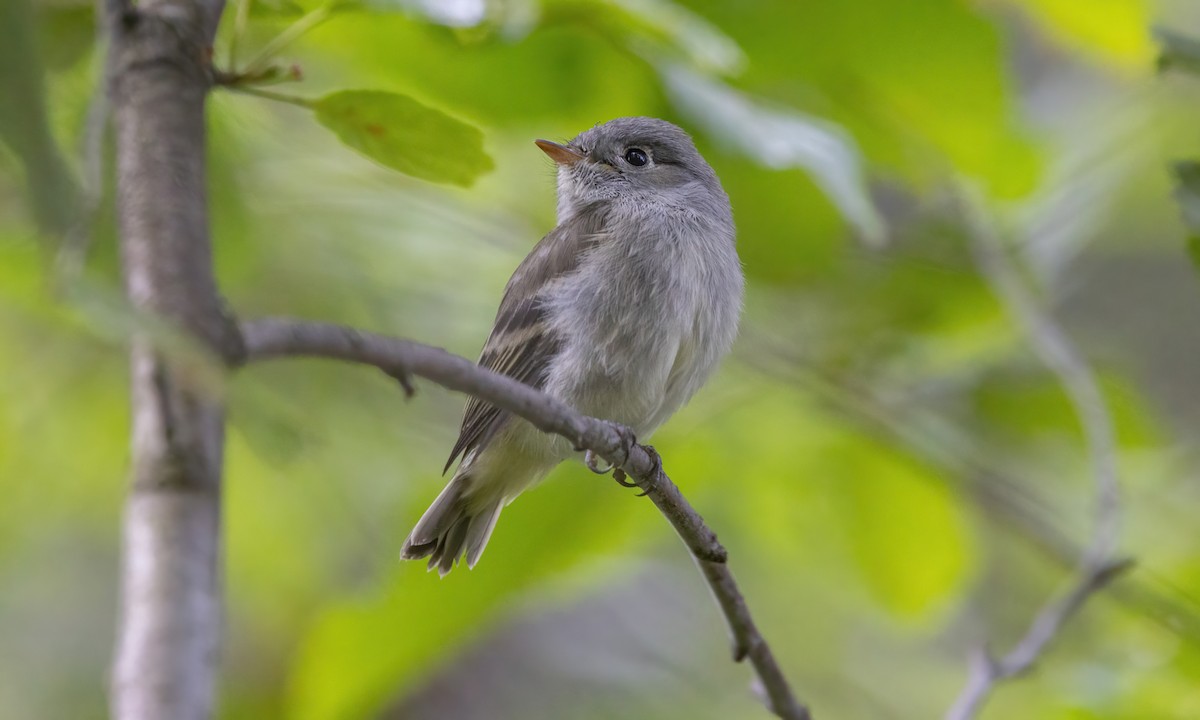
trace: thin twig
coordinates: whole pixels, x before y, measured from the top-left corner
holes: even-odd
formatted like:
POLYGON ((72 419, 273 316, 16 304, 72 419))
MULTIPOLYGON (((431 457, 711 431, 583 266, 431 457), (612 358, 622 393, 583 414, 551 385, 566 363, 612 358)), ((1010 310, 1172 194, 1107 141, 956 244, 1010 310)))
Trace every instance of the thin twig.
POLYGON ((749 657, 761 681, 770 711, 787 720, 810 720, 808 710, 795 698, 768 645, 757 628, 726 561, 726 552, 713 532, 662 469, 662 462, 653 448, 637 444, 626 428, 580 414, 565 404, 533 388, 440 349, 405 340, 373 334, 343 326, 282 319, 266 319, 241 324, 249 362, 283 357, 314 356, 373 365, 394 376, 418 375, 446 388, 475 396, 524 419, 541 430, 563 436, 581 450, 590 450, 634 480, 671 524, 690 551, 715 596, 732 633, 736 661, 749 657))
POLYGON ((1036 300, 986 214, 982 199, 970 188, 961 188, 958 198, 977 265, 1014 320, 1020 324, 1042 362, 1059 378, 1083 429, 1094 475, 1095 515, 1091 536, 1079 562, 1075 578, 1062 595, 1052 599, 1040 610, 1023 637, 1009 653, 1000 658, 991 658, 984 649, 976 654, 967 684, 945 716, 946 720, 968 720, 975 717, 998 683, 1030 670, 1064 625, 1092 596, 1132 565, 1132 561, 1114 558, 1120 527, 1120 498, 1117 472, 1116 443, 1112 420, 1095 377, 1066 334, 1036 300))
POLYGON ((302 97, 283 93, 279 93, 248 85, 234 84, 228 86, 231 91, 261 97, 267 99, 308 109, 313 109, 313 101, 307 99, 302 97))

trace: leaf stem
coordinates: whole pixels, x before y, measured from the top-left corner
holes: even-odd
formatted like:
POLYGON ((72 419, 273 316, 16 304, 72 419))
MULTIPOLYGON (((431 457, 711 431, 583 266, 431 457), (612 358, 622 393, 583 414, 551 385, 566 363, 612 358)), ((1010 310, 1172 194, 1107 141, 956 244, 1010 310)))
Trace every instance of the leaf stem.
POLYGON ((314 102, 309 99, 298 96, 266 90, 256 87, 236 84, 228 86, 230 90, 237 92, 261 97, 279 102, 293 105, 311 110, 314 106, 314 102))
POLYGON ((245 70, 245 74, 253 74, 261 69, 272 58, 285 47, 329 19, 343 2, 343 0, 330 0, 298 19, 265 45, 249 62, 245 70))
POLYGON ((251 5, 254 0, 239 0, 235 20, 234 30, 230 38, 227 59, 227 64, 229 71, 236 72, 237 54, 238 46, 239 42, 244 36, 251 5))

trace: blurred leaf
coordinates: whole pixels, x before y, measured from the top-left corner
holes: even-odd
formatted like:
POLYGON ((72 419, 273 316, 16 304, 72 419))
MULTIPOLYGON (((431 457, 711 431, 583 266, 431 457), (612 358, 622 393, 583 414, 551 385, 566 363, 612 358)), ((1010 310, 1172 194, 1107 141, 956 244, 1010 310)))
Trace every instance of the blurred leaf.
POLYGON ((318 121, 333 131, 346 144, 385 166, 422 179, 465 186, 493 168, 492 159, 483 151, 483 134, 476 128, 404 95, 380 91, 348 90, 327 95, 311 103, 318 121))
POLYGON ((1076 47, 1083 51, 1098 54, 1132 68, 1144 69, 1151 52, 1151 46, 1145 30, 1151 21, 1150 5, 1147 0, 1091 0, 1085 3, 1074 0, 1000 0, 1021 8, 1053 37, 1066 45, 1076 47))
POLYGON ((806 169, 868 244, 879 245, 885 240, 884 224, 868 193, 863 175, 862 158, 854 142, 843 129, 831 123, 788 110, 772 110, 757 104, 731 88, 674 63, 665 63, 660 68, 664 82, 673 101, 686 116, 721 142, 770 168, 781 169, 800 167, 806 169))
POLYGON ((875 598, 896 616, 917 620, 942 607, 962 590, 974 560, 973 541, 958 501, 947 487, 919 466, 874 446, 867 452, 857 443, 845 449, 844 492, 846 533, 849 537, 853 555, 862 577, 875 598))
MULTIPOLYGON (((1183 221, 1193 240, 1200 235, 1200 161, 1181 161, 1176 163, 1173 168, 1176 180, 1175 197, 1181 210, 1183 221)), ((1189 248, 1193 248, 1196 244, 1189 241, 1189 248)))
POLYGON ((707 3, 704 15, 745 49, 752 59, 737 85, 757 97, 812 111, 846 128, 880 175, 900 176, 916 190, 936 190, 948 166, 986 182, 989 194, 1006 199, 1024 197, 1038 185, 1042 162, 1040 149, 1023 130, 1021 114, 1012 101, 1017 89, 1009 73, 1011 49, 1004 40, 1001 25, 962 0, 922 0, 920 4, 891 2, 791 3, 707 3))
POLYGON ((395 11, 399 10, 417 13, 429 21, 450 27, 463 28, 473 27, 483 22, 487 17, 489 3, 485 0, 360 0, 363 6, 369 9, 388 11, 395 11))
MULTIPOLYGON (((977 416, 988 421, 993 428, 1005 434, 1008 443, 1025 443, 1020 451, 1033 454, 1030 444, 1043 444, 1035 449, 1047 453, 1044 442, 1047 437, 1067 440, 1071 449, 1083 449, 1085 440, 1078 415, 1058 379, 1038 367, 1035 371, 1007 369, 988 374, 975 390, 974 404, 977 416)), ((1112 418, 1119 445, 1125 449, 1157 447, 1163 440, 1162 433, 1136 390, 1120 377, 1106 373, 1100 376, 1100 385, 1112 418)))
POLYGON ((1190 235, 1187 241, 1187 250, 1194 267, 1200 270, 1200 235, 1190 235))
MULTIPOLYGON (((620 48, 598 27, 541 26, 519 42, 484 41, 465 48, 455 34, 429 24, 416 22, 398 13, 350 13, 340 16, 334 29, 327 25, 304 39, 316 45, 320 57, 334 57, 352 73, 360 85, 378 85, 406 92, 440 106, 454 108, 470 118, 486 118, 492 127, 523 130, 522 139, 539 136, 570 137, 600 121, 621 115, 662 114, 662 99, 653 72, 643 61, 620 48)), ((306 61, 306 71, 314 80, 323 67, 306 61)), ((343 82, 340 72, 329 82, 343 82)))
POLYGON ((371 717, 387 698, 401 696, 428 675, 432 666, 445 663, 520 602, 521 596, 534 590, 562 589, 562 580, 575 569, 572 594, 585 592, 607 578, 605 558, 632 541, 644 549, 645 528, 654 528, 665 542, 671 534, 654 512, 629 513, 629 498, 606 484, 590 482, 586 471, 578 466, 557 471, 546 486, 523 495, 520 504, 507 509, 482 563, 471 571, 462 565, 443 579, 426 572, 423 562, 407 562, 390 568, 387 588, 367 598, 358 594, 332 599, 313 620, 300 645, 290 679, 287 716, 293 720, 333 720, 350 717, 371 717))
POLYGON ((92 3, 57 5, 41 5, 37 6, 39 46, 46 69, 53 71, 62 71, 70 68, 91 51, 95 34, 92 3))
POLYGON ((1161 46, 1157 64, 1159 71, 1178 70, 1200 74, 1200 39, 1160 27, 1154 29, 1154 36, 1161 46))
POLYGON ((746 56, 738 44, 713 24, 679 4, 664 0, 560 0, 545 3, 541 20, 542 27, 572 26, 602 35, 615 46, 632 53, 648 51, 677 58, 702 71, 729 74, 738 73, 746 64, 746 56))
POLYGON ((135 337, 148 341, 157 351, 170 360, 181 380, 197 390, 218 398, 224 394, 227 380, 227 369, 211 350, 194 337, 163 318, 135 306, 116 288, 78 280, 63 297, 74 314, 73 320, 81 332, 94 335, 122 346, 135 337))
POLYGON ((730 74, 739 72, 747 62, 746 56, 737 43, 710 23, 681 5, 665 0, 611 0, 607 3, 624 9, 647 29, 657 34, 683 54, 697 70, 730 74))
POLYGON ((305 12, 305 8, 294 0, 240 0, 244 2, 251 2, 250 17, 255 18, 292 18, 302 16, 305 12))

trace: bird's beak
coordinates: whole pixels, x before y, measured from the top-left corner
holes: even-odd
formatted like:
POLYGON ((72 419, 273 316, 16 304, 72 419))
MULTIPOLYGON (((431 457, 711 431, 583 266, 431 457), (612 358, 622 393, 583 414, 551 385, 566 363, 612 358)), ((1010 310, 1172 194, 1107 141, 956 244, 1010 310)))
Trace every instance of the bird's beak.
POLYGON ((572 149, 560 144, 546 140, 540 139, 534 141, 540 149, 556 163, 560 165, 572 165, 584 159, 583 155, 572 149))

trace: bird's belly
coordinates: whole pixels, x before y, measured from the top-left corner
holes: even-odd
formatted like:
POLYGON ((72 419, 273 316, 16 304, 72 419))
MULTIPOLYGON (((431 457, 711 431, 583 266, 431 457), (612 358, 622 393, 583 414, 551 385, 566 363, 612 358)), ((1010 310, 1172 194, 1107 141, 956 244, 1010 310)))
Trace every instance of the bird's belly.
POLYGON ((665 358, 643 358, 608 373, 596 367, 585 368, 579 377, 581 381, 565 389, 562 399, 584 414, 630 426, 639 437, 645 437, 657 427, 653 421, 663 404, 667 374, 671 363, 665 358))
POLYGON ((694 312, 652 317, 636 314, 610 325, 598 327, 599 332, 578 334, 567 342, 563 355, 547 385, 547 390, 584 414, 629 426, 640 438, 646 438, 667 418, 663 408, 677 409, 687 399, 673 397, 684 388, 674 388, 671 379, 683 346, 693 345, 694 312))
POLYGON ((670 224, 661 224, 625 238, 612 238, 595 248, 577 271, 562 280, 548 299, 549 326, 562 343, 560 354, 549 370, 544 389, 583 413, 627 425, 644 439, 681 407, 703 383, 734 340, 741 297, 740 267, 730 245, 728 254, 709 257, 696 249, 712 244, 711 238, 683 220, 670 224))

